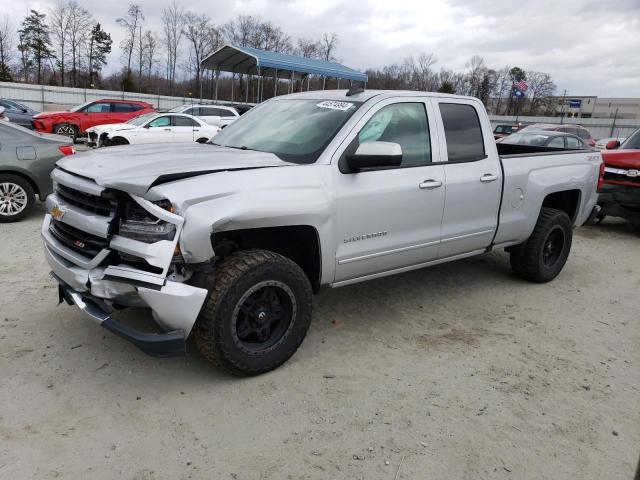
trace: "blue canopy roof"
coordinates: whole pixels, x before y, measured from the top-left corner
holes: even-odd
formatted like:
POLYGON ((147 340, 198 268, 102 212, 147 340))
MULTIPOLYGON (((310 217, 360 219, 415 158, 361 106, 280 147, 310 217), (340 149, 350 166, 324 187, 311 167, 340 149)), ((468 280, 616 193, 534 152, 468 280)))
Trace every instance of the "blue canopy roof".
POLYGON ((321 60, 262 50, 249 47, 238 47, 231 45, 225 45, 210 55, 202 61, 202 67, 205 68, 237 73, 264 75, 269 70, 273 70, 303 74, 314 74, 337 78, 367 82, 367 75, 335 62, 321 60))

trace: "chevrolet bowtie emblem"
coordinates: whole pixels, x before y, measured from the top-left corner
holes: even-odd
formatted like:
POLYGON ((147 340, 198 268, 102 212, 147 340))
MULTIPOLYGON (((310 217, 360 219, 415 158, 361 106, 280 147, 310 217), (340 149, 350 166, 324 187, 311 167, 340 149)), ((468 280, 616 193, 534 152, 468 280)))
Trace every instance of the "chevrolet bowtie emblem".
POLYGON ((52 217, 58 221, 62 219, 65 213, 65 212, 56 205, 52 208, 51 213, 52 217))

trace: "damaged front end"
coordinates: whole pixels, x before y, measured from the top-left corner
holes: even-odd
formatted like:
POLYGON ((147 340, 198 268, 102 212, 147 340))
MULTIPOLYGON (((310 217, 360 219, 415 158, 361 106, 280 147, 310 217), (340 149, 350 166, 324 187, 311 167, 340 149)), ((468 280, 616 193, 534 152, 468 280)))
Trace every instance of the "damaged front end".
POLYGON ((171 203, 167 200, 153 202, 131 194, 105 188, 90 180, 57 168, 52 174, 55 192, 46 199, 47 213, 42 228, 45 256, 52 270, 52 277, 58 282, 60 299, 77 306, 106 328, 130 341, 147 353, 158 356, 171 356, 185 352, 185 339, 189 336, 208 291, 188 284, 190 273, 185 269, 178 242, 184 221, 183 217, 174 213, 171 203), (112 318, 111 313, 119 307, 148 307, 163 333, 150 334, 136 331, 112 318))

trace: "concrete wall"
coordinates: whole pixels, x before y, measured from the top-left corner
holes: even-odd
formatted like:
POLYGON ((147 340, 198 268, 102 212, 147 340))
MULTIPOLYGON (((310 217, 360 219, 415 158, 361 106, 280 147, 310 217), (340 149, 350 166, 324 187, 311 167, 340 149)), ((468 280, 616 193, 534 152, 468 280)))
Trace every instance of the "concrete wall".
POLYGON ((565 124, 578 124, 588 129, 595 139, 611 137, 627 137, 634 131, 640 127, 640 119, 620 119, 598 118, 584 118, 568 119, 566 118, 562 121, 560 117, 503 116, 490 115, 492 126, 499 124, 514 124, 519 122, 528 125, 536 123, 565 124))
MULTIPOLYGON (((102 90, 25 84, 8 82, 0 82, 0 97, 10 99, 24 104, 39 111, 46 111, 65 110, 73 106, 90 101, 105 99, 137 100, 148 102, 158 109, 164 110, 190 103, 199 103, 199 99, 188 97, 174 97, 128 92, 102 90)), ((217 103, 223 104, 232 102, 218 101, 217 103)), ((212 103, 212 100, 204 100, 204 103, 212 103)))

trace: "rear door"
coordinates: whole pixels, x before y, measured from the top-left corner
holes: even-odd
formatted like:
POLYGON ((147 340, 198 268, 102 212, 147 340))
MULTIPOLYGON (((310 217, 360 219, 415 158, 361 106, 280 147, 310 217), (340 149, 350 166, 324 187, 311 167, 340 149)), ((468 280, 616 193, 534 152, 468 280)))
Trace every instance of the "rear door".
POLYGON ((112 114, 111 116, 115 123, 125 123, 134 116, 135 109, 134 105, 129 103, 123 102, 113 102, 112 105, 112 114))
POLYGON ((486 115, 484 109, 478 110, 479 106, 466 100, 445 98, 439 99, 434 98, 435 109, 439 112, 438 118, 440 137, 444 139, 440 144, 446 180, 446 189, 444 211, 442 223, 442 236, 439 257, 443 258, 484 249, 489 246, 495 233, 502 186, 502 174, 496 149, 488 122, 480 122, 480 114, 486 115))
POLYGON ((397 99, 384 100, 372 107, 358 122, 334 157, 332 167, 335 194, 336 268, 335 282, 339 282, 420 264, 437 258, 444 198, 444 168, 439 162, 439 152, 431 146, 437 145, 436 126, 431 105, 426 97, 408 97, 399 103, 397 99), (398 143, 404 152, 401 167, 352 172, 345 168, 346 154, 355 151, 360 143, 379 141, 398 143))
POLYGON ((194 134, 195 136, 195 129, 199 129, 199 124, 192 119, 186 116, 172 115, 172 122, 173 142, 188 142, 195 141, 194 134))

